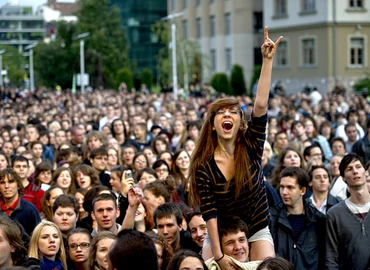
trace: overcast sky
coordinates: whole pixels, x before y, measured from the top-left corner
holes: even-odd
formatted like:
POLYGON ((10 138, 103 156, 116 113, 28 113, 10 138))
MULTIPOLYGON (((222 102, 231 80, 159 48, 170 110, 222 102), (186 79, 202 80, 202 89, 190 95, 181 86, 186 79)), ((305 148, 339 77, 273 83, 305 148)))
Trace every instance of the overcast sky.
MULTIPOLYGON (((16 3, 23 6, 32 6, 35 8, 32 10, 36 11, 36 8, 41 5, 47 3, 47 0, 0 0, 0 7, 4 5, 9 2, 16 3)), ((74 2, 77 0, 59 0, 56 2, 74 2)))

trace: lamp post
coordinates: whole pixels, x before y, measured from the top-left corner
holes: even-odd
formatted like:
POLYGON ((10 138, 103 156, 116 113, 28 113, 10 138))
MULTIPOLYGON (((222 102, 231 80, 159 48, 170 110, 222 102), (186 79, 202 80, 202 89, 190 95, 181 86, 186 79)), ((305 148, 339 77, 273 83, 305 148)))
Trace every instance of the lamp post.
POLYGON ((180 13, 171 14, 161 19, 162 21, 171 20, 171 37, 172 57, 172 66, 173 86, 173 92, 174 100, 177 100, 178 96, 178 91, 177 68, 177 64, 176 45, 176 25, 174 19, 174 18, 182 16, 185 12, 178 12, 180 13))
POLYGON ((3 82, 2 67, 2 54, 6 51, 3 49, 1 50, 0 51, 0 86, 3 86, 3 82))
POLYGON ((29 54, 30 68, 30 91, 33 93, 35 89, 34 82, 34 75, 33 58, 33 48, 37 46, 37 43, 34 43, 29 45, 24 48, 25 50, 29 50, 29 54))
POLYGON ((85 90, 84 76, 85 72, 85 68, 84 49, 84 38, 88 37, 90 34, 90 32, 86 32, 81 34, 80 34, 73 38, 75 40, 80 40, 80 72, 81 94, 84 94, 85 90))

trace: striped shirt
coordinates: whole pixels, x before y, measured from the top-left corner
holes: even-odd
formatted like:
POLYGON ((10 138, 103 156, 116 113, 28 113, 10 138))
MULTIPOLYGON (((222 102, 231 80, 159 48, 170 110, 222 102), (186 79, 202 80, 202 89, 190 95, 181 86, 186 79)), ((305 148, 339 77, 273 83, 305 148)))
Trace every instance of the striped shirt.
POLYGON ((249 231, 251 236, 258 231, 268 226, 269 212, 263 177, 261 161, 266 134, 267 113, 263 116, 259 117, 252 116, 245 134, 250 163, 249 165, 252 182, 251 188, 245 180, 244 187, 237 199, 235 195, 235 181, 231 178, 228 189, 226 189, 227 181, 221 171, 218 167, 213 157, 205 164, 198 169, 196 176, 197 189, 200 197, 200 206, 203 217, 205 221, 219 216, 230 215, 240 217, 248 225, 249 231))

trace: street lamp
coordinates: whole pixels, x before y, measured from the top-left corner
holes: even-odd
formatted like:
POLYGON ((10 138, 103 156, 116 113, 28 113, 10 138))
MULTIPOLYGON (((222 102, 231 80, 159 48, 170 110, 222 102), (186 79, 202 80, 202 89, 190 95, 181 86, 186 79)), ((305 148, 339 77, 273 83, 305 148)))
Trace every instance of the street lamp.
POLYGON ((3 82, 2 67, 2 54, 6 51, 3 49, 1 50, 0 51, 0 86, 3 86, 3 82))
POLYGON ((171 20, 171 37, 172 57, 172 65, 173 85, 173 92, 174 100, 177 100, 178 96, 178 88, 177 71, 177 65, 176 46, 176 25, 174 19, 174 18, 182 16, 185 12, 178 12, 180 13, 171 14, 161 19, 162 21, 171 20))
POLYGON ((84 76, 85 72, 85 68, 84 49, 84 38, 88 37, 90 34, 90 32, 86 32, 81 34, 80 34, 73 38, 73 40, 80 40, 80 78, 81 94, 84 94, 85 88, 84 76))
POLYGON ((38 43, 34 43, 29 45, 24 48, 25 50, 29 50, 29 54, 30 68, 30 91, 33 93, 35 89, 34 82, 34 75, 33 58, 33 48, 37 46, 38 43))

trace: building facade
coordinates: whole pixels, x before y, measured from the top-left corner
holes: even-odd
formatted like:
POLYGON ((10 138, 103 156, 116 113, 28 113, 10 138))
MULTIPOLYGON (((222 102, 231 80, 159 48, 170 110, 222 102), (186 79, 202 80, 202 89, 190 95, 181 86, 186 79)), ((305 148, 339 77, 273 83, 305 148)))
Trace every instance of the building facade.
POLYGON ((263 41, 262 5, 262 1, 256 0, 167 0, 168 15, 181 12, 183 14, 175 19, 179 30, 185 39, 195 40, 199 43, 201 51, 208 63, 202 63, 202 82, 210 82, 211 78, 214 73, 223 72, 229 75, 234 64, 237 64, 243 67, 245 79, 248 85, 253 75, 254 66, 261 63, 261 54, 260 47, 263 41))
POLYGON ((34 15, 33 12, 32 7, 24 6, 11 6, 7 5, 0 8, 0 44, 6 45, 10 45, 18 48, 19 52, 23 52, 25 47, 29 45, 38 41, 42 41, 44 36, 44 23, 42 15, 34 15))
POLYGON ((274 64, 273 79, 282 81, 288 93, 301 91, 306 86, 315 86, 324 93, 333 89, 336 84, 343 84, 347 89, 351 89, 355 82, 369 73, 369 63, 370 59, 369 50, 370 22, 370 0, 329 0, 325 1, 319 0, 264 0, 263 7, 265 24, 269 26, 269 30, 272 37, 285 36, 279 46, 274 64))
POLYGON ((155 79, 157 76, 157 63, 156 56, 161 48, 163 48, 163 44, 159 43, 155 35, 151 30, 152 25, 157 21, 166 16, 167 12, 166 4, 166 0, 154 0, 156 1, 148 0, 111 0, 110 3, 117 6, 121 11, 122 24, 126 32, 129 43, 129 57, 135 63, 136 69, 139 72, 148 67, 152 72, 155 79))

